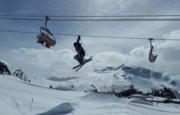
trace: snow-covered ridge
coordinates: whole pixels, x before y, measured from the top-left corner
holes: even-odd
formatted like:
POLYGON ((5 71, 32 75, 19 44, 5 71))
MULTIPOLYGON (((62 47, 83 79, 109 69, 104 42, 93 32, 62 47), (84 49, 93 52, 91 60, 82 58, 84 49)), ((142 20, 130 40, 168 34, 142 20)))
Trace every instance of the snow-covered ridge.
POLYGON ((130 74, 134 75, 138 77, 142 77, 148 79, 153 78, 159 80, 167 81, 171 78, 168 77, 168 75, 164 75, 163 73, 153 71, 149 69, 141 67, 135 66, 127 66, 123 64, 117 67, 114 67, 110 66, 109 68, 109 66, 102 69, 94 69, 95 72, 100 73, 111 72, 115 71, 114 72, 118 70, 123 70, 126 74, 130 74))
POLYGON ((130 74, 135 75, 135 76, 144 78, 148 79, 152 78, 158 80, 165 81, 169 81, 170 79, 168 75, 164 75, 163 73, 153 71, 149 69, 141 67, 131 66, 133 67, 125 66, 121 68, 123 69, 122 70, 127 74, 130 74))
MULTIPOLYGON (((140 90, 145 91, 145 92, 149 91, 153 89, 157 89, 161 88, 165 86, 166 87, 172 88, 180 91, 180 87, 179 89, 180 83, 180 77, 178 80, 178 75, 175 77, 171 75, 168 75, 164 73, 154 71, 143 67, 133 66, 129 66, 122 64, 122 65, 115 67, 109 66, 111 67, 106 67, 102 69, 94 69, 94 73, 95 72, 98 74, 103 74, 108 73, 110 75, 111 73, 114 77, 118 78, 122 77, 128 81, 133 85, 140 90)), ((124 82, 122 81, 121 81, 119 82, 124 82)))

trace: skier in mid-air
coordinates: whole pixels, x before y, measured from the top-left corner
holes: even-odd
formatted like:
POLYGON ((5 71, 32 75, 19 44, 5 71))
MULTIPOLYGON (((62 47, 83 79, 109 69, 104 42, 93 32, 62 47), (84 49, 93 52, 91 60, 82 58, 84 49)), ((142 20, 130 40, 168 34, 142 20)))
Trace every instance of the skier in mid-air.
POLYGON ((79 34, 76 42, 74 42, 74 47, 77 53, 78 54, 74 56, 75 61, 76 60, 81 64, 83 64, 85 55, 85 51, 81 45, 80 40, 81 38, 79 34))

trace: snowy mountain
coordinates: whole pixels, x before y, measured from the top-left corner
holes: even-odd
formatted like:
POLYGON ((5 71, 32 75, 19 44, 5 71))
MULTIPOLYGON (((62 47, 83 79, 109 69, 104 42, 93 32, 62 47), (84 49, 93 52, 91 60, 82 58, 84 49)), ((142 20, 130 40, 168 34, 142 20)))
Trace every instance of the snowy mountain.
POLYGON ((128 81, 132 84, 139 89, 143 91, 146 91, 151 90, 155 88, 162 88, 164 86, 175 89, 180 91, 179 84, 180 83, 179 81, 180 79, 176 79, 178 78, 177 76, 179 75, 176 75, 176 77, 169 75, 168 75, 164 73, 156 72, 146 68, 135 66, 128 66, 123 64, 117 67, 106 67, 102 69, 95 69, 94 71, 100 74, 106 73, 113 74, 113 76, 118 77, 122 77, 128 81))

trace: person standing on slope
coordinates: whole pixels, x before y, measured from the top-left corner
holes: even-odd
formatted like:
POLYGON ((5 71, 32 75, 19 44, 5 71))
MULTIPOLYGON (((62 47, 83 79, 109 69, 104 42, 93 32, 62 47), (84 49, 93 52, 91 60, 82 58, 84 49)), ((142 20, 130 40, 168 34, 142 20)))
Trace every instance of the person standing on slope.
POLYGON ((79 34, 76 42, 74 42, 74 47, 77 53, 78 54, 74 56, 75 61, 76 60, 81 64, 83 64, 85 55, 85 51, 81 45, 80 41, 81 37, 79 34))

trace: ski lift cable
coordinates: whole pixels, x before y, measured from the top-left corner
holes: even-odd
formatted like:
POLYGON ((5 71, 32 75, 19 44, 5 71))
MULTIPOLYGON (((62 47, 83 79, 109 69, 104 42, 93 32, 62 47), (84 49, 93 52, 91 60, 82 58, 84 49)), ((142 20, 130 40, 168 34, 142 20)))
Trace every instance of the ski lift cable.
POLYGON ((121 17, 179 17, 180 15, 178 14, 163 14, 165 15, 156 14, 152 15, 154 14, 150 15, 142 15, 144 14, 140 15, 127 15, 129 14, 125 15, 126 14, 122 15, 98 15, 100 16, 96 15, 7 15, 3 14, 5 15, 0 15, 0 17, 17 17, 15 18, 20 17, 33 17, 40 18, 41 17, 42 18, 47 16, 50 17, 61 17, 59 18, 68 17, 113 17, 111 18, 116 17, 114 18, 121 17))
POLYGON ((0 32, 5 32, 16 33, 29 34, 36 34, 40 32, 33 32, 27 31, 23 31, 11 30, 6 30, 0 29, 0 32))
MULTIPOLYGON (((76 18, 60 18, 62 19, 58 18, 50 18, 50 21, 71 21, 86 22, 111 22, 126 21, 180 21, 180 18, 78 18, 80 19, 76 18)), ((44 18, 40 18, 26 17, 0 17, 1 20, 18 20, 23 21, 21 20, 28 21, 42 21, 46 20, 44 18)))
MULTIPOLYGON (((131 37, 123 36, 125 37, 121 36, 102 36, 98 35, 100 36, 96 35, 82 35, 82 34, 80 35, 84 37, 97 38, 108 38, 123 39, 127 39, 142 40, 148 40, 151 38, 147 38, 143 37, 145 38, 135 37, 131 37)), ((6 32, 15 33, 30 34, 37 34, 40 32, 25 31, 21 31, 7 30, 0 29, 0 32, 6 32)), ((57 33, 51 33, 53 34, 59 36, 57 35, 62 36, 78 36, 78 34, 71 34, 57 33)), ((153 38, 154 42, 156 40, 160 40, 164 41, 167 40, 176 41, 180 41, 180 39, 169 39, 157 38, 153 38)))
POLYGON ((132 19, 131 18, 121 19, 106 19, 100 18, 102 19, 51 19, 51 21, 71 21, 86 22, 112 22, 127 21, 180 21, 180 18, 173 18, 169 19, 171 18, 157 19, 150 18, 148 19, 139 19, 141 18, 137 19, 138 18, 134 19, 136 18, 132 19))

